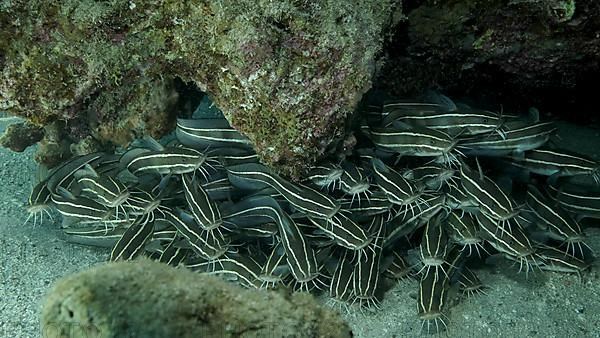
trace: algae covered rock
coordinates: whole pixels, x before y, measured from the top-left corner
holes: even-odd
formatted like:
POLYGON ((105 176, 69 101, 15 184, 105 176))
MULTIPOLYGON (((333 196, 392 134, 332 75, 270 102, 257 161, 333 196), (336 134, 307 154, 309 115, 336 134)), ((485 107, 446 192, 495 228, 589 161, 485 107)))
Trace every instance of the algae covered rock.
POLYGON ((510 109, 526 109, 533 104, 542 111, 557 111, 558 107, 570 115, 577 114, 582 106, 589 106, 588 113, 595 113, 594 89, 600 72, 600 2, 593 0, 514 0, 510 1, 490 0, 461 0, 457 1, 417 1, 404 10, 408 18, 405 24, 397 26, 395 38, 384 47, 389 56, 377 81, 379 88, 391 94, 402 96, 420 94, 423 90, 433 87, 457 96, 486 97, 489 105, 490 100, 505 103, 521 105, 510 109))
POLYGON ((228 283, 216 277, 195 273, 185 269, 176 269, 160 263, 143 259, 134 261, 109 263, 64 278, 55 285, 48 295, 42 310, 41 319, 43 333, 53 337, 267 337, 351 337, 351 331, 336 313, 317 304, 312 295, 301 293, 285 294, 264 290, 247 290, 228 283))
POLYGON ((0 109, 26 118, 40 126, 60 119, 66 130, 65 137, 75 143, 91 135, 101 143, 127 144, 133 137, 145 135, 160 136, 172 129, 175 115, 179 113, 180 87, 192 86, 208 93, 232 124, 251 139, 263 161, 292 176, 298 176, 325 151, 328 146, 343 139, 345 121, 364 91, 370 88, 375 59, 382 43, 382 32, 389 20, 391 1, 359 0, 341 4, 334 0, 303 1, 229 0, 152 1, 140 2, 121 0, 106 2, 85 2, 73 0, 52 2, 38 1, 5 2, 0 8, 0 21, 4 27, 0 33, 0 109))
POLYGON ((5 131, 0 137, 0 144, 1 146, 17 152, 22 152, 29 146, 36 143, 41 140, 44 134, 41 128, 30 123, 26 122, 18 122, 8 126, 5 131))
POLYGON ((217 44, 218 53, 232 56, 227 62, 218 65, 223 71, 217 76, 216 87, 207 82, 208 91, 216 94, 214 98, 235 127, 247 135, 253 141, 263 161, 279 168, 286 174, 296 177, 320 156, 332 142, 337 143, 343 139, 345 119, 352 112, 364 92, 371 87, 371 79, 375 66, 375 56, 380 48, 382 31, 389 18, 389 6, 387 1, 375 1, 363 0, 340 3, 334 0, 322 0, 311 2, 292 2, 273 7, 272 2, 258 1, 248 8, 253 14, 248 15, 235 9, 236 23, 231 26, 224 40, 217 44))

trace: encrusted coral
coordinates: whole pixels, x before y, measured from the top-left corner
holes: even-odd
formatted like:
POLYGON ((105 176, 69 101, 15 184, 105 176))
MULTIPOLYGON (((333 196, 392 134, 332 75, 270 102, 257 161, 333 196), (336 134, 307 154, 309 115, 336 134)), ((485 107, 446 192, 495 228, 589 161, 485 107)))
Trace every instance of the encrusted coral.
POLYGON ((148 134, 159 136, 171 129, 178 105, 174 82, 182 80, 208 92, 234 126, 251 138, 263 160, 292 176, 300 174, 335 140, 342 139, 345 120, 363 93, 370 87, 376 53, 380 50, 382 32, 390 16, 390 1, 359 0, 340 4, 335 0, 303 1, 226 1, 173 1, 139 2, 124 0, 105 2, 84 2, 72 0, 63 2, 21 1, 3 3, 0 9, 0 21, 4 28, 0 37, 0 109, 22 116, 39 125, 58 120, 63 121, 70 142, 77 142, 92 134, 101 143, 127 144, 133 137, 148 134))

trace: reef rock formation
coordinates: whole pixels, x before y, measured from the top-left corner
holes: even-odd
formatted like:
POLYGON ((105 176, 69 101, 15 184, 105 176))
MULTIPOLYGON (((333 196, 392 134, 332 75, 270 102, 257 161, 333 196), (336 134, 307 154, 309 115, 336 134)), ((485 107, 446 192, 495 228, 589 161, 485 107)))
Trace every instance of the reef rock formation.
POLYGON ((0 36, 0 110, 25 117, 39 126, 58 120, 63 122, 69 142, 77 142, 91 135, 101 143, 125 144, 135 137, 147 134, 157 137, 172 129, 178 106, 178 83, 193 85, 210 95, 232 124, 251 139, 263 161, 292 176, 298 176, 325 151, 329 145, 343 138, 345 121, 364 91, 370 88, 376 54, 380 50, 383 30, 390 18, 391 0, 356 0, 341 5, 336 0, 300 1, 210 0, 137 2, 128 0, 105 2, 84 2, 72 0, 59 2, 33 1, 13 1, 0 6, 0 21, 3 27, 0 36))
POLYGON ((47 297, 42 310, 42 329, 45 336, 60 337, 277 337, 350 337, 352 332, 344 321, 331 310, 321 307, 310 294, 301 293, 285 294, 263 290, 247 290, 228 283, 216 277, 198 274, 185 269, 179 269, 145 259, 125 262, 109 263, 67 277, 57 283, 47 297))
POLYGON ((595 95, 590 95, 600 73, 600 2, 593 0, 515 0, 509 1, 487 0, 460 0, 456 1, 419 1, 406 3, 405 13, 409 19, 403 24, 398 26, 394 39, 385 46, 387 61, 377 82, 379 88, 399 96, 419 94, 425 89, 434 87, 455 96, 460 95, 487 97, 486 101, 513 102, 524 106, 511 108, 525 108, 534 105, 544 111, 562 110, 572 116, 588 104, 596 111, 595 95))
POLYGON ((10 149, 17 152, 22 152, 29 146, 41 140, 43 136, 43 131, 39 127, 27 122, 20 122, 9 125, 2 136, 0 136, 0 146, 10 149))

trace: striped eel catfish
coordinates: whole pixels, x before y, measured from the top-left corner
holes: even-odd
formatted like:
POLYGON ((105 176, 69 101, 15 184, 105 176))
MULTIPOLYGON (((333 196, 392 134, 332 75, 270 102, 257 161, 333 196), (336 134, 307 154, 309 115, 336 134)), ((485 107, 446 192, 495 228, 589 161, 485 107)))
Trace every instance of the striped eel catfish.
POLYGON ((423 192, 423 188, 408 180, 402 175, 386 165, 380 159, 372 158, 372 165, 376 182, 386 195, 390 202, 405 208, 405 210, 420 199, 423 192))
POLYGON ((158 257, 158 261, 173 266, 177 266, 185 260, 190 253, 190 250, 183 248, 177 246, 175 241, 171 241, 163 251, 162 251, 158 257))
POLYGON ((47 186, 47 180, 42 180, 35 185, 29 195, 28 200, 26 206, 26 212, 29 214, 23 224, 26 224, 33 217, 33 225, 36 226, 38 222, 38 217, 40 224, 43 223, 43 215, 46 214, 52 221, 53 219, 50 210, 52 210, 52 205, 51 194, 47 186))
POLYGON ((519 262, 519 272, 525 267, 525 272, 528 273, 533 267, 537 265, 535 253, 535 250, 520 224, 516 222, 518 218, 514 218, 515 224, 507 227, 498 226, 494 221, 484 214, 478 214, 476 217, 482 229, 482 236, 499 252, 504 253, 506 258, 519 262))
POLYGON ((117 177, 122 170, 123 169, 120 160, 122 155, 116 154, 104 154, 104 155, 96 159, 89 162, 89 166, 93 168, 96 173, 101 176, 113 177, 117 177))
POLYGON ((456 170, 439 165, 426 165, 416 168, 407 170, 402 173, 404 177, 410 180, 417 180, 427 188, 429 189, 438 191, 444 187, 446 183, 447 183, 454 179, 456 170))
POLYGON ((77 197, 73 195, 65 189, 61 187, 58 188, 60 195, 52 195, 52 202, 56 209, 63 217, 63 227, 68 227, 73 226, 74 223, 86 224, 93 223, 101 223, 108 224, 113 213, 106 206, 91 199, 81 196, 77 197))
POLYGON ((466 138, 461 138, 457 146, 465 155, 476 156, 503 156, 535 149, 545 144, 556 130, 555 125, 551 122, 537 122, 532 124, 530 121, 522 120, 518 120, 510 123, 506 122, 501 130, 501 133, 484 135, 478 135, 466 138))
POLYGON ((459 247, 450 245, 447 251, 444 264, 442 268, 444 269, 451 282, 455 282, 457 279, 457 275, 466 264, 467 262, 466 257, 464 251, 459 247))
POLYGON ((463 163, 460 167, 461 182, 465 192, 471 199, 475 203, 479 206, 481 212, 487 216, 502 224, 518 215, 519 211, 513 204, 512 199, 503 192, 496 183, 482 173, 479 166, 479 173, 470 169, 467 164, 463 163))
POLYGON ((536 174, 548 176, 558 176, 590 175, 598 185, 600 182, 600 163, 581 155, 564 150, 556 149, 533 149, 517 156, 507 156, 506 158, 510 164, 527 170, 536 174))
POLYGON ((466 194, 461 182, 449 182, 446 187, 445 192, 447 203, 447 207, 453 210, 461 210, 463 215, 464 212, 475 213, 479 211, 479 206, 477 201, 470 198, 470 196, 466 194))
POLYGON ((551 184, 548 187, 554 195, 554 198, 558 204, 564 209, 576 215, 576 219, 580 220, 584 218, 589 218, 600 219, 600 190, 595 188, 576 185, 558 182, 557 186, 551 184))
POLYGON ((207 155, 193 149, 181 147, 170 147, 159 150, 146 150, 136 153, 125 153, 122 161, 126 162, 126 167, 132 174, 137 175, 147 172, 154 172, 165 175, 168 174, 182 174, 195 172, 197 169, 203 170, 203 166, 207 160, 207 155))
POLYGON ((339 187, 342 192, 348 195, 351 195, 351 202, 353 202, 355 197, 357 197, 360 204, 360 198, 361 194, 364 194, 366 199, 369 199, 369 193, 370 183, 368 177, 364 173, 364 169, 352 163, 346 162, 342 164, 344 170, 339 180, 339 187))
POLYGON ((489 111, 471 109, 464 106, 458 109, 453 109, 443 105, 435 104, 426 104, 416 105, 387 103, 383 107, 385 117, 382 124, 385 126, 391 125, 394 121, 398 121, 417 126, 426 127, 442 131, 452 135, 475 135, 487 133, 497 130, 502 124, 503 120, 500 115, 489 111))
POLYGON ((161 194, 156 195, 152 193, 145 190, 135 188, 130 190, 130 196, 126 202, 126 206, 128 210, 128 215, 137 216, 145 214, 149 214, 153 217, 150 219, 154 219, 156 212, 163 214, 163 209, 166 209, 161 204, 163 200, 161 199, 163 198, 161 194))
POLYGON ((390 220, 386 227, 386 237, 383 244, 386 249, 394 245, 396 241, 405 236, 409 235, 427 223, 433 217, 444 208, 446 197, 443 195, 438 195, 432 194, 423 197, 422 201, 417 202, 417 206, 402 214, 398 214, 390 220))
POLYGON ((216 229, 222 224, 221 214, 218 206, 215 202, 211 200, 207 193, 201 185, 197 184, 189 174, 185 174, 181 176, 183 184, 185 197, 194 219, 204 230, 209 231, 216 229))
POLYGON ((50 171, 46 184, 51 194, 58 194, 58 187, 68 188, 69 182, 73 180, 74 178, 73 174, 77 171, 93 161, 105 156, 105 153, 98 152, 74 157, 50 171))
MULTIPOLYGON (((278 232, 277 224, 271 221, 267 222, 262 222, 258 223, 252 222, 252 224, 244 224, 245 222, 240 221, 236 223, 229 222, 224 224, 225 228, 233 233, 230 237, 249 238, 268 238, 273 239, 278 232)), ((240 218, 240 220, 249 220, 246 218, 240 218)))
POLYGON ((283 283, 286 278, 291 274, 290 268, 287 264, 285 251, 281 242, 278 242, 272 249, 264 264, 261 264, 261 268, 259 276, 260 281, 262 282, 261 287, 268 288, 272 288, 283 283))
MULTIPOLYGON (((247 219, 250 214, 250 219, 254 217, 268 218, 274 221, 278 227, 278 233, 286 255, 286 260, 297 283, 301 290, 305 290, 317 286, 319 273, 319 269, 313 248, 308 243, 306 237, 302 232, 296 223, 279 205, 272 197, 266 196, 253 196, 242 201, 224 211, 224 217, 227 222, 239 222, 240 219, 247 219)), ((262 219, 257 222, 265 221, 262 219)))
POLYGON ((229 166, 247 163, 259 163, 258 155, 251 149, 231 147, 221 147, 219 148, 209 149, 206 154, 209 155, 209 160, 213 159, 217 161, 216 163, 218 163, 223 166, 229 166))
POLYGON ((272 203, 272 197, 263 195, 256 195, 254 196, 247 196, 235 203, 221 204, 220 208, 223 221, 224 228, 231 232, 233 237, 246 236, 251 236, 257 238, 263 238, 272 239, 277 235, 279 227, 277 223, 280 219, 277 213, 269 203, 272 203))
POLYGON ((340 204, 332 198, 304 185, 294 184, 280 177, 274 173, 267 167, 261 164, 245 164, 235 166, 227 167, 228 172, 231 183, 240 185, 240 188, 248 187, 248 184, 243 181, 250 182, 251 187, 253 182, 259 182, 258 187, 269 186, 276 190, 291 204, 298 210, 303 212, 312 217, 330 219, 340 208, 340 204))
POLYGON ((539 259, 538 267, 542 270, 548 271, 572 273, 580 274, 591 266, 590 263, 583 260, 563 251, 553 247, 541 244, 536 244, 536 254, 539 259))
POLYGON ((468 256, 472 255, 473 247, 480 257, 479 247, 480 248, 485 251, 483 244, 483 240, 479 234, 480 232, 479 226, 475 217, 468 213, 461 216, 455 211, 453 211, 448 215, 446 228, 450 241, 461 246, 463 251, 468 247, 468 256))
POLYGON ((312 287, 308 284, 319 287, 318 284, 319 269, 314 251, 310 246, 305 237, 295 222, 284 211, 280 209, 275 201, 271 199, 268 203, 272 208, 277 219, 276 223, 279 225, 279 235, 286 255, 286 259, 299 288, 302 290, 307 290, 312 287))
POLYGON ((354 267, 352 280, 353 284, 353 303, 358 301, 361 307, 365 306, 368 307, 373 306, 378 308, 378 302, 375 296, 375 293, 379 284, 380 268, 380 263, 382 255, 382 251, 384 224, 384 218, 380 215, 373 218, 369 231, 374 239, 365 249, 358 254, 354 267))
POLYGON ((112 177, 103 177, 84 174, 77 178, 77 182, 82 188, 82 193, 96 200, 110 208, 115 208, 122 207, 122 205, 129 197, 130 193, 125 185, 112 177))
POLYGON ((583 255, 582 243, 585 245, 583 241, 585 237, 579 223, 572 218, 573 217, 561 208, 556 206, 548 199, 533 185, 529 185, 527 195, 526 203, 538 219, 537 225, 544 230, 546 230, 551 238, 562 241, 567 244, 567 253, 572 247, 572 254, 575 255, 575 248, 579 247, 579 252, 583 255))
POLYGON ((241 134, 231 126, 226 119, 181 119, 177 119, 176 135, 177 139, 185 146, 196 149, 206 149, 210 147, 214 148, 219 147, 236 147, 251 148, 251 144, 249 139, 241 134))
POLYGON ((66 241, 77 244, 109 248, 113 248, 115 245, 123 235, 127 229, 123 227, 108 228, 95 226, 89 226, 87 227, 65 228, 63 231, 66 241))
POLYGON ((390 128, 371 127, 369 133, 370 138, 375 145, 395 152, 401 155, 424 157, 437 157, 450 158, 449 154, 454 148, 458 141, 444 132, 424 127, 417 127, 399 123, 394 123, 394 126, 390 128))
POLYGON ((441 269, 443 273, 447 275, 447 271, 443 267, 447 253, 448 245, 448 237, 442 223, 447 215, 442 215, 438 213, 435 217, 429 220, 426 224, 419 249, 420 260, 423 266, 420 271, 421 273, 424 269, 427 274, 430 269, 441 269))
POLYGON ((458 281, 459 285, 459 291, 462 291, 463 296, 470 297, 481 294, 486 294, 485 290, 485 286, 473 271, 467 267, 464 267, 460 272, 458 281))
POLYGON ((81 192, 83 196, 87 196, 110 208, 114 208, 118 218, 119 210, 126 216, 126 212, 123 204, 125 204, 130 195, 130 193, 126 185, 121 182, 116 178, 104 175, 99 175, 88 163, 88 165, 74 173, 77 183, 81 188, 81 192))
POLYGON ((201 185, 208 195, 211 200, 217 201, 221 201, 233 199, 237 199, 241 197, 233 185, 229 181, 226 171, 219 171, 209 176, 208 181, 202 183, 201 185))
POLYGON ((149 221, 150 215, 142 215, 137 218, 129 228, 124 233, 112 249, 109 260, 112 261, 121 260, 129 260, 141 254, 146 244, 151 237, 153 232, 153 222, 149 221))
POLYGON ((227 277, 226 279, 237 281, 242 285, 252 288, 260 288, 261 284, 259 275, 261 268, 259 264, 251 258, 237 253, 227 253, 207 266, 207 273, 212 274, 216 274, 227 277))
POLYGON ((309 217, 313 224, 323 231, 327 236, 334 240, 337 245, 352 250, 362 250, 371 242, 372 238, 362 227, 347 216, 342 213, 338 212, 328 219, 316 218, 311 218, 309 217))
POLYGON ((351 302, 354 293, 353 284, 354 267, 351 262, 353 255, 347 250, 343 250, 342 253, 338 259, 336 267, 332 276, 329 288, 329 298, 328 302, 331 306, 337 304, 343 306, 351 302))
POLYGON ((387 277, 397 280, 402 280, 412 275, 413 274, 412 267, 408 263, 404 257, 396 250, 392 252, 389 256, 384 259, 390 263, 382 265, 386 266, 384 273, 387 277))
POLYGON ((363 219, 369 220, 374 215, 387 213, 391 209, 393 205, 387 197, 384 192, 377 190, 379 191, 374 191, 367 201, 359 202, 358 201, 346 198, 341 200, 341 210, 350 212, 356 220, 363 219))
MULTIPOLYGON (((306 222, 302 219, 298 220, 297 224, 301 231, 305 236, 308 242, 314 249, 316 253, 322 249, 340 245, 332 238, 321 229, 317 227, 310 222, 306 222)), ((300 218, 298 216, 290 217, 295 218, 300 218)))
POLYGON ((253 196, 247 197, 236 203, 223 207, 221 211, 224 224, 232 230, 238 230, 249 227, 266 224, 272 222, 277 222, 281 220, 276 209, 280 206, 273 206, 274 201, 271 196, 257 195, 253 196))
POLYGON ((308 174, 307 181, 311 182, 318 187, 322 189, 324 188, 328 190, 332 188, 335 189, 340 183, 341 178, 344 173, 344 169, 340 166, 336 164, 329 162, 331 163, 326 163, 313 167, 308 174))
POLYGON ((428 269, 421 278, 419 286, 419 291, 417 301, 417 309, 418 315, 422 322, 421 330, 423 331, 426 325, 426 332, 431 334, 431 330, 435 325, 435 333, 440 332, 448 328, 446 323, 447 317, 443 314, 446 298, 446 293, 449 286, 449 281, 445 273, 442 272, 442 269, 428 269))
POLYGON ((193 271, 203 273, 209 273, 214 267, 214 261, 210 261, 210 263, 207 259, 194 255, 189 255, 182 263, 181 265, 193 271))
POLYGON ((480 281, 469 269, 482 265, 484 258, 472 254, 488 242, 504 258, 518 263, 527 274, 533 267, 556 272, 582 273, 593 259, 584 243, 576 239, 583 231, 572 215, 600 217, 600 190, 594 165, 578 155, 567 156, 566 151, 537 149, 551 134, 551 124, 472 109, 439 96, 421 103, 396 101, 397 107, 378 105, 376 119, 362 116, 356 146, 341 153, 329 153, 298 185, 279 176, 259 161, 247 138, 230 127, 226 120, 179 120, 174 140, 164 146, 151 138, 133 141, 129 148, 112 154, 97 153, 71 159, 53 170, 34 188, 29 201, 34 220, 51 206, 64 216, 62 234, 70 242, 113 248, 111 259, 130 259, 141 254, 167 264, 218 275, 251 288, 289 287, 304 290, 323 289, 337 302, 345 302, 349 310, 355 305, 377 305, 376 292, 421 269, 417 312, 428 332, 446 328, 446 292, 456 289, 466 296, 482 292, 480 281), (481 168, 471 170, 467 164, 478 160, 460 151, 505 156, 497 160, 487 159, 481 164, 495 176, 485 176, 481 168), (526 191, 527 184, 537 184, 543 198, 526 191), (523 174, 520 165, 534 174, 547 175, 548 179, 523 174), (489 167, 500 160, 518 165, 489 167), (501 190, 503 178, 511 182, 511 189, 501 190), (542 225, 549 234, 544 236, 536 227, 542 225), (547 185, 551 188, 551 199, 543 192, 547 185), (527 207, 522 210, 516 204, 527 201, 527 207))
MULTIPOLYGON (((378 107, 380 111, 378 112, 384 119, 391 120, 395 120, 392 115, 396 112, 405 112, 408 114, 413 113, 418 114, 421 112, 438 112, 440 113, 454 111, 456 107, 452 107, 452 105, 446 105, 442 103, 430 102, 420 102, 409 100, 388 100, 380 107, 378 107)), ((375 109, 372 110, 375 112, 375 109)))
POLYGON ((160 242, 171 242, 175 240, 179 237, 181 237, 173 223, 165 217, 163 218, 155 218, 153 222, 154 222, 154 227, 153 240, 156 240, 160 242))
POLYGON ((215 260, 221 256, 227 251, 229 244, 227 240, 219 233, 204 230, 193 220, 181 213, 178 214, 170 210, 165 210, 164 212, 166 217, 175 227, 180 234, 185 237, 194 252, 201 257, 210 261, 215 260))

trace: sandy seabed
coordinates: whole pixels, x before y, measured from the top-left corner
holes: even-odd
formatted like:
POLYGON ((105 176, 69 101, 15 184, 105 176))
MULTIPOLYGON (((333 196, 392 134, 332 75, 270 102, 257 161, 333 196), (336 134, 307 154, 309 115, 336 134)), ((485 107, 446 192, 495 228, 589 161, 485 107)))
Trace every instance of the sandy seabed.
MULTIPOLYGON (((455 303, 447 312, 449 329, 439 336, 454 337, 600 337, 600 264, 598 260, 581 278, 573 274, 547 273, 537 272, 526 277, 524 273, 517 273, 519 268, 501 260, 498 264, 484 266, 475 271, 487 287, 485 294, 455 303)), ((24 223, 27 216, 24 205, 35 180, 36 166, 32 159, 35 149, 31 148, 17 154, 0 147, 0 337, 43 337, 39 323, 40 306, 44 295, 54 281, 61 277, 106 260, 108 254, 107 250, 69 244, 60 239, 58 224, 45 217, 43 224, 24 223)), ((421 323, 416 316, 416 294, 419 286, 417 280, 405 280, 386 292, 378 311, 352 309, 344 313, 356 337, 415 337, 421 334, 421 323)), ((600 159, 600 131, 560 124, 561 145, 600 159)), ((587 243, 596 253, 600 253, 600 220, 597 226, 585 229, 588 236, 587 243)), ((10 120, 0 119, 1 134, 10 120)))

